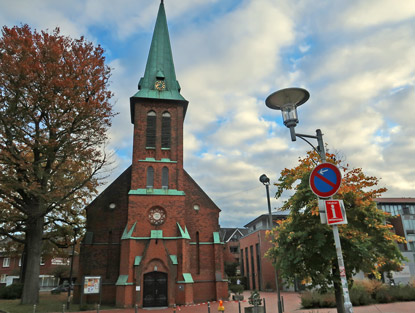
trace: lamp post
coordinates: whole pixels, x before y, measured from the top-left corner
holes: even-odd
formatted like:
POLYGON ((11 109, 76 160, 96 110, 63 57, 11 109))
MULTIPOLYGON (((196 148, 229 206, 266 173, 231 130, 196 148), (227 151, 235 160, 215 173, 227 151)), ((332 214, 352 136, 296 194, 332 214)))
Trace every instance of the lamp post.
MULTIPOLYGON (((267 107, 277 110, 281 110, 284 124, 290 129, 291 140, 295 142, 297 136, 309 144, 319 155, 323 164, 326 160, 324 145, 321 129, 316 129, 316 136, 295 133, 295 127, 298 123, 297 107, 305 103, 309 99, 310 95, 307 90, 300 88, 287 88, 275 92, 268 96, 265 102, 267 107), (316 139, 318 144, 315 148, 306 138, 316 139)), ((345 312, 349 313, 353 313, 353 308, 350 299, 346 275, 340 241, 338 229, 337 225, 333 225, 333 232, 339 268, 341 272, 340 275, 344 299, 344 304, 345 312)))
MULTIPOLYGON (((270 179, 264 174, 262 174, 259 179, 262 184, 266 187, 267 200, 268 206, 268 218, 269 216, 268 226, 269 230, 272 230, 272 216, 270 200, 269 187, 270 183, 270 179)), ((276 265, 276 261, 274 266, 275 270, 275 274, 276 286, 278 302, 278 313, 282 313, 282 305, 281 301, 279 285, 278 272, 276 265)))
POLYGON ((76 236, 79 229, 77 228, 75 228, 73 229, 74 233, 74 241, 72 247, 72 251, 70 269, 69 281, 68 294, 67 298, 66 309, 70 310, 69 309, 70 307, 70 303, 72 284, 72 279, 73 269, 74 257, 76 241, 76 236))

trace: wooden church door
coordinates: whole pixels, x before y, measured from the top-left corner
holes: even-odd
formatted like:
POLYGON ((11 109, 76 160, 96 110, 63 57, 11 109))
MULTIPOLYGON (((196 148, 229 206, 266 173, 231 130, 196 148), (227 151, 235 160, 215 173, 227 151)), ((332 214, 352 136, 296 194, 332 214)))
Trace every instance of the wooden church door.
POLYGON ((160 272, 152 272, 144 274, 143 299, 143 307, 154 307, 167 306, 167 274, 160 272))

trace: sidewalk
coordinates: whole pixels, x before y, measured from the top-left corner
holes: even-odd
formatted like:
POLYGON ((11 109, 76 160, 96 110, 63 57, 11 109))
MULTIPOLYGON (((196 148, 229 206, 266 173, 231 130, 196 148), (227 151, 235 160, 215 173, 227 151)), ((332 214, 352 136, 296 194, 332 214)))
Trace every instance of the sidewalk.
MULTIPOLYGON (((398 303, 381 304, 366 306, 354 307, 354 313, 415 313, 415 302, 396 302, 398 303)), ((281 294, 284 304, 284 313, 335 313, 337 312, 336 308, 322 309, 309 309, 301 310, 299 293, 289 292, 282 292, 281 294)), ((261 298, 265 298, 267 313, 278 313, 277 304, 277 298, 276 293, 270 292, 260 292, 261 298)), ((186 306, 178 306, 176 309, 176 313, 208 313, 208 304, 206 303, 186 306)), ((224 301, 225 313, 239 313, 239 304, 235 301, 224 301)), ((138 312, 141 313, 174 313, 174 308, 155 309, 149 308, 144 309, 139 307, 138 312)), ((100 313, 135 313, 135 309, 116 309, 114 310, 101 310, 100 313)), ((245 300, 240 302, 241 309, 241 313, 244 313, 244 307, 250 306, 247 300, 251 293, 245 290, 244 295, 245 300)), ((210 313, 217 313, 218 302, 210 302, 210 313)), ((96 310, 92 311, 85 311, 91 313, 96 313, 96 310)))

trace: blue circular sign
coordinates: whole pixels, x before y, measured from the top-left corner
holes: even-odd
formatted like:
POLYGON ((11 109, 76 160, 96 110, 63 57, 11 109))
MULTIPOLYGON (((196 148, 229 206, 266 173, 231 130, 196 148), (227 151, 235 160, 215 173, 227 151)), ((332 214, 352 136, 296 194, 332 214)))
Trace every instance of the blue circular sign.
POLYGON ((338 190, 341 184, 341 173, 337 166, 330 163, 323 163, 314 168, 310 176, 310 188, 316 195, 320 197, 325 198, 329 197, 335 194, 338 190))

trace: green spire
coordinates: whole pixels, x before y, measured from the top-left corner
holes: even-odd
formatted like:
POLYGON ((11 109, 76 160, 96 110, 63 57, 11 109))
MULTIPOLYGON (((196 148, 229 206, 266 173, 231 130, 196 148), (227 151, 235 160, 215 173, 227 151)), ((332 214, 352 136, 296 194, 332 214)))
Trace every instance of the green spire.
POLYGON ((185 100, 183 96, 180 93, 180 86, 176 78, 170 42, 166 17, 163 0, 161 1, 158 13, 146 66, 144 77, 141 78, 138 87, 139 91, 132 97, 143 98, 147 98, 171 100, 185 100))

